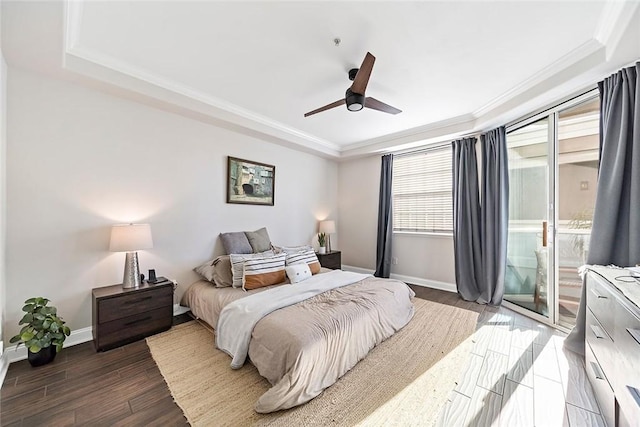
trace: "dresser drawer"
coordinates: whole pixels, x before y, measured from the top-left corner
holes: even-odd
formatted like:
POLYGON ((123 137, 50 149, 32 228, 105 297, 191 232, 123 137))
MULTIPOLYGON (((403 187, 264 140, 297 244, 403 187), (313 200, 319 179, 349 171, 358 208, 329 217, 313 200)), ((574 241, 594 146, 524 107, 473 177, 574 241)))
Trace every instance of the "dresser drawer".
POLYGON ((601 411, 602 416, 609 427, 615 427, 615 399, 614 392, 606 378, 600 365, 595 357, 591 347, 587 344, 585 347, 585 367, 588 379, 593 389, 601 411))
POLYGON ((173 302, 173 290, 172 286, 164 286, 156 288, 152 288, 143 291, 126 294, 122 294, 115 297, 101 299, 98 303, 98 323, 103 323, 112 321, 118 319, 125 318, 137 313, 153 310, 162 307, 172 306, 173 302))
POLYGON ((586 324, 585 333, 586 341, 592 350, 599 364, 606 373, 607 379, 613 386, 613 373, 615 373, 617 356, 613 340, 598 321, 590 309, 586 309, 586 324))
POLYGON ((115 347, 156 333, 170 328, 172 324, 172 317, 173 313, 172 306, 167 306, 153 310, 118 319, 98 325, 99 333, 99 337, 96 344, 99 350, 103 350, 115 347))
POLYGON ((613 384, 621 408, 623 408, 625 417, 630 420, 640 420, 640 319, 623 306, 619 306, 615 314, 616 318, 616 329, 614 337, 618 351, 616 363, 616 377, 613 384))
POLYGON ((615 326, 615 322, 614 315, 617 305, 615 297, 609 289, 609 284, 602 278, 594 273, 587 276, 587 305, 598 320, 607 333, 612 337, 615 326))

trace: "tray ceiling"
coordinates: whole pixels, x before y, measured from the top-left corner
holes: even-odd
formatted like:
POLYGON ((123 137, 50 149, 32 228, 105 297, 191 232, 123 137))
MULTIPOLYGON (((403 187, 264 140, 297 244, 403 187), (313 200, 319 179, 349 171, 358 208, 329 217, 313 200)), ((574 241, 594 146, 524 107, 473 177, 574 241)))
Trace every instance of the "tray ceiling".
POLYGON ((63 3, 3 4, 3 48, 9 64, 44 70, 48 51, 62 50, 60 58, 51 52, 51 61, 58 61, 57 75, 72 74, 114 88, 115 92, 156 104, 163 108, 255 134, 271 140, 332 157, 338 157, 404 148, 431 140, 473 131, 524 114, 525 109, 578 89, 621 62, 634 60, 634 43, 614 62, 612 44, 628 46, 618 40, 631 19, 638 20, 637 4, 592 1, 552 2, 268 2, 95 1, 63 3), (350 83, 346 71, 359 65, 368 50, 377 58, 366 94, 404 110, 395 116, 368 109, 354 113, 340 107, 304 119, 303 113, 342 98, 350 83), (59 35, 62 45, 48 39, 59 35))

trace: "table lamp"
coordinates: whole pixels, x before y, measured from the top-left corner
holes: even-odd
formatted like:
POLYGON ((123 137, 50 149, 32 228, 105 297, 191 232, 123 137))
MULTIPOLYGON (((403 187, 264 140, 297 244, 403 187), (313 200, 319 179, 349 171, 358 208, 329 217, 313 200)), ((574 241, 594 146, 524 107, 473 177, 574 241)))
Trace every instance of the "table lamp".
POLYGON ((115 252, 126 252, 126 256, 122 288, 135 288, 140 286, 141 282, 138 260, 137 250, 148 249, 153 248, 153 244, 151 232, 149 224, 122 224, 118 225, 113 225, 111 230, 110 247, 110 251, 115 252))
POLYGON ((325 233, 326 235, 326 240, 327 252, 331 252, 330 234, 332 234, 336 232, 335 222, 332 220, 327 220, 325 221, 321 221, 319 227, 319 232, 321 233, 325 233))

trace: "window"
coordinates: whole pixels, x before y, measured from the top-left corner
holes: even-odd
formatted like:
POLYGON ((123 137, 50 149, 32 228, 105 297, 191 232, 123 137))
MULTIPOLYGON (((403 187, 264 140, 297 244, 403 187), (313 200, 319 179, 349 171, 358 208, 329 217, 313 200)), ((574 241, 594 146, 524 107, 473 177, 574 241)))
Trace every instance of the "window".
POLYGON ((409 154, 395 156, 393 162, 393 231, 451 233, 453 228, 452 177, 452 148, 447 144, 446 146, 409 154))

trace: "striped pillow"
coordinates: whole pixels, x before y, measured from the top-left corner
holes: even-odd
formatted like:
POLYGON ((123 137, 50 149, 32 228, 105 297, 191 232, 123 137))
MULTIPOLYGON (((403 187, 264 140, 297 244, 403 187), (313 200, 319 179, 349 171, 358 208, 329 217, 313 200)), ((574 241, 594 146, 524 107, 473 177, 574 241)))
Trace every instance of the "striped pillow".
POLYGON ((304 263, 308 264, 312 274, 316 274, 320 272, 321 267, 318 259, 314 251, 312 249, 308 250, 305 250, 293 253, 287 253, 286 266, 299 264, 304 263))
POLYGON ((284 282, 286 277, 285 270, 285 264, 286 254, 279 254, 274 256, 266 257, 254 258, 246 260, 243 265, 243 290, 249 290, 272 285, 284 282))
POLYGON ((253 254, 232 254, 228 256, 230 256, 232 273, 232 286, 240 289, 243 285, 243 271, 244 261, 255 258, 262 258, 275 255, 273 251, 266 251, 261 253, 253 254))

